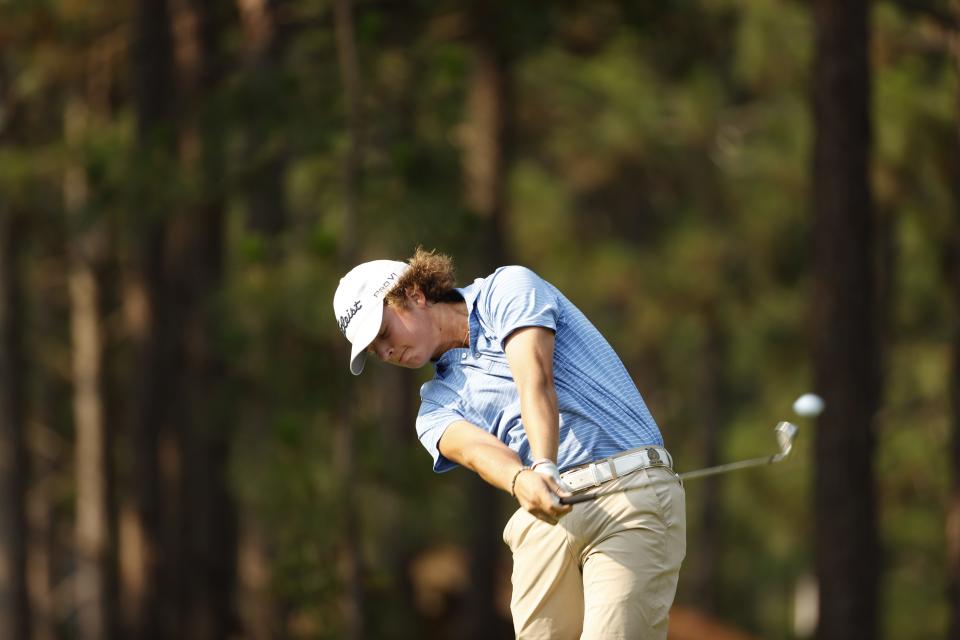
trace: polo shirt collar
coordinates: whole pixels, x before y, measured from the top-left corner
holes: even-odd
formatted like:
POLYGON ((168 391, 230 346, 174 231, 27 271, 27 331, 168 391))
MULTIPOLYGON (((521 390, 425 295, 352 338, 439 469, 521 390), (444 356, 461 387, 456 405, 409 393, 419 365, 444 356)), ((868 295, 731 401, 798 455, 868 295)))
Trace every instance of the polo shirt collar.
MULTIPOLYGON (((475 312, 475 306, 484 278, 476 278, 473 283, 464 287, 455 289, 463 298, 466 305, 468 320, 469 353, 473 356, 477 356, 477 338, 479 334, 480 325, 475 312)), ((447 350, 434 364, 439 373, 448 367, 450 363, 456 360, 456 355, 461 352, 462 348, 447 350)))

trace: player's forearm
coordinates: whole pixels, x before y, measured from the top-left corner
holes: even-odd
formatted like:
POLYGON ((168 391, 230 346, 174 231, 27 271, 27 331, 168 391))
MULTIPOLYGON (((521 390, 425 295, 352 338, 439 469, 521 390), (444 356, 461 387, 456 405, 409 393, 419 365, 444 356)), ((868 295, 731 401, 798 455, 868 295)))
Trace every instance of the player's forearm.
POLYGON ((446 458, 475 472, 488 483, 507 492, 511 492, 511 485, 517 472, 523 465, 516 453, 495 437, 474 425, 465 421, 457 421, 448 426, 438 444, 439 452, 446 458))
POLYGON ((526 385, 521 391, 521 418, 531 449, 532 459, 546 459, 556 462, 558 453, 559 433, 559 417, 557 405, 557 395, 552 380, 543 379, 533 384, 526 385))
POLYGON ((460 463, 474 471, 488 483, 515 496, 521 506, 536 517, 552 524, 556 523, 558 518, 570 511, 571 506, 560 504, 556 494, 558 487, 553 477, 532 472, 524 473, 525 468, 515 453, 498 440, 477 438, 470 447, 452 453, 460 458, 460 463))
POLYGON ((550 476, 537 473, 521 473, 525 468, 516 453, 495 437, 474 425, 464 421, 457 421, 447 426, 438 444, 438 449, 444 457, 475 472, 489 484, 515 495, 522 506, 537 517, 553 523, 562 515, 570 510, 570 506, 560 504, 556 496, 556 481, 550 476))
POLYGON ((485 481, 495 487, 510 493, 513 480, 519 470, 524 466, 517 454, 498 441, 496 444, 490 443, 483 443, 471 448, 464 456, 462 464, 476 473, 485 481))
POLYGON ((521 407, 521 418, 534 459, 546 458, 556 462, 559 442, 559 421, 557 397, 553 375, 553 361, 555 345, 555 334, 550 330, 540 327, 525 327, 514 332, 505 346, 505 350, 518 391, 521 407))

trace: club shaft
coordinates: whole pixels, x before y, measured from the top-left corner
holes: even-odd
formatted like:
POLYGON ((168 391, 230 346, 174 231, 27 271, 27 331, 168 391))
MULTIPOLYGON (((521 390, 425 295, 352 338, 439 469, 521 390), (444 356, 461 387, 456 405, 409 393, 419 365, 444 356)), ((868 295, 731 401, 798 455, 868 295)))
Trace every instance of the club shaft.
POLYGON ((782 421, 776 425, 775 430, 780 449, 777 454, 740 461, 676 474, 670 478, 646 482, 636 486, 604 490, 560 498, 560 503, 572 505, 589 501, 612 494, 636 490, 651 486, 673 482, 679 480, 693 479, 710 476, 746 468, 771 464, 781 461, 790 453, 797 430, 796 426, 790 422, 782 421))
POLYGON ((682 473, 677 475, 682 479, 693 479, 710 476, 741 469, 769 464, 776 461, 777 456, 766 456, 764 457, 730 463, 716 466, 682 473))
POLYGON ((779 455, 773 455, 741 461, 685 472, 670 478, 656 480, 630 487, 563 497, 559 498, 562 504, 578 504, 617 493, 632 491, 652 486, 671 483, 679 479, 685 480, 701 478, 746 468, 765 465, 777 462, 783 457, 779 455))

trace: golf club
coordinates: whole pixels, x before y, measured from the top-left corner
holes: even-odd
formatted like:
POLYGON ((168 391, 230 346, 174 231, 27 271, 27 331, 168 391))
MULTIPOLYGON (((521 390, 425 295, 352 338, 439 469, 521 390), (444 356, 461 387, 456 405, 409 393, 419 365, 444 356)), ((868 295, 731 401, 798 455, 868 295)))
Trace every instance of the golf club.
POLYGON ((570 496, 560 497, 560 503, 571 505, 589 501, 612 494, 636 490, 659 484, 674 482, 678 478, 682 480, 705 477, 756 466, 761 466, 779 462, 788 456, 792 448, 798 429, 795 424, 785 421, 780 421, 774 429, 779 449, 777 454, 681 473, 672 478, 645 483, 642 485, 570 496))

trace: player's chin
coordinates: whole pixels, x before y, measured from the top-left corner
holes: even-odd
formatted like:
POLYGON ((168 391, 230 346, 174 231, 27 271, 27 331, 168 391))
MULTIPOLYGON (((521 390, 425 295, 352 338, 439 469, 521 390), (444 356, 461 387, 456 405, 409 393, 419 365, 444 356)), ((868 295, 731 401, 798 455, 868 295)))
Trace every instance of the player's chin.
POLYGON ((428 358, 423 357, 409 351, 404 353, 399 361, 395 363, 398 366, 410 369, 418 369, 424 366, 428 362, 428 358))
POLYGON ((411 369, 418 369, 424 367, 428 363, 428 359, 420 359, 422 360, 416 360, 408 362, 401 366, 411 369))

